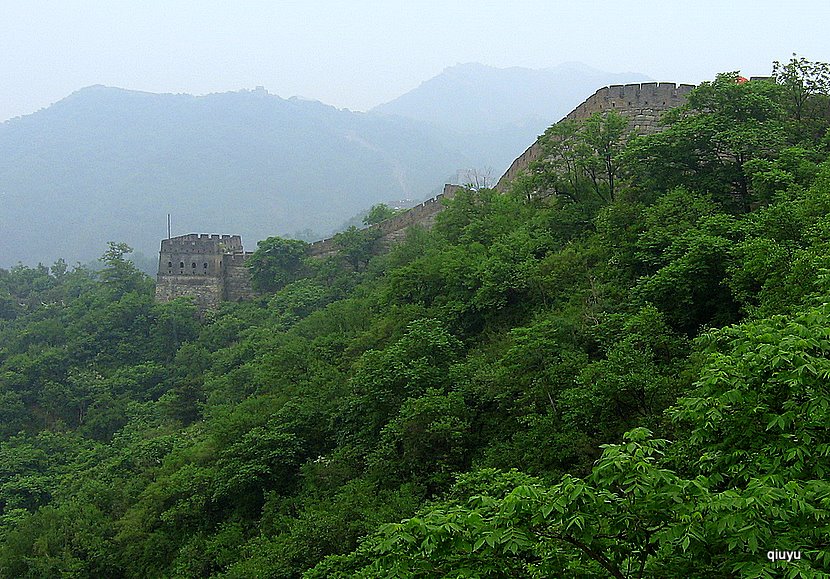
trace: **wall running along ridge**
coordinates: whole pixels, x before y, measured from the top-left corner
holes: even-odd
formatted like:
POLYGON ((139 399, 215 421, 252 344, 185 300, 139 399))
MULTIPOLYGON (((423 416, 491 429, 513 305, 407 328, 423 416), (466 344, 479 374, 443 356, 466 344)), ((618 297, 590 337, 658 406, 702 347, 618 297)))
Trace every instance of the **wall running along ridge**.
MULTIPOLYGON (((661 114, 668 110, 683 105, 689 92, 694 89, 694 85, 684 84, 650 82, 637 84, 613 85, 600 89, 566 116, 563 120, 584 120, 597 112, 616 111, 629 119, 630 129, 639 134, 650 134, 660 131, 662 127, 659 122, 661 114)), ((529 165, 540 157, 542 150, 539 139, 515 160, 497 183, 496 190, 505 191, 508 184, 525 171, 529 165)))
MULTIPOLYGON (((380 223, 369 226, 364 230, 373 231, 378 230, 380 234, 378 242, 385 245, 392 244, 402 239, 406 233, 406 229, 416 224, 429 228, 434 223, 435 217, 443 208, 442 199, 451 199, 461 187, 457 185, 446 184, 442 193, 380 223)), ((335 237, 333 237, 311 243, 308 249, 308 254, 312 257, 326 257, 337 254, 339 250, 335 237)))
MULTIPOLYGON (((236 235, 189 234, 162 241, 156 290, 156 301, 167 302, 180 296, 193 296, 201 311, 217 307, 223 301, 238 301, 253 298, 249 271, 244 262, 251 253, 243 251, 241 238, 236 235)), ((597 112, 616 111, 629 119, 631 130, 639 134, 651 134, 661 130, 660 115, 665 111, 683 105, 694 85, 650 82, 645 83, 608 86, 600 89, 566 116, 563 120, 584 120, 597 112)), ((440 194, 406 211, 366 229, 380 231, 378 242, 382 246, 388 246, 402 239, 413 224, 431 228, 437 214, 443 209, 442 199, 451 199, 462 186, 448 184, 440 194)), ((515 160, 497 183, 496 189, 502 191, 534 161, 541 156, 541 146, 538 140, 515 160)), ((311 243, 308 248, 308 256, 322 258, 338 254, 339 248, 333 237, 311 243)))
MULTIPOLYGON (((600 89, 566 116, 563 120, 584 120, 597 112, 615 110, 630 119, 631 129, 640 134, 648 134, 660 131, 659 117, 662 113, 685 103, 686 97, 695 85, 651 82, 635 84, 613 85, 600 89)), ((403 213, 370 228, 381 229, 381 243, 393 243, 404 236, 406 228, 415 224, 430 227, 443 206, 439 201, 443 198, 450 199, 461 186, 456 185, 445 185, 443 193, 403 213)), ((504 191, 509 183, 524 171, 532 161, 538 159, 541 153, 541 146, 538 140, 514 161, 495 186, 497 190, 504 191)), ((336 254, 338 250, 334 237, 311 243, 309 254, 314 257, 324 257, 336 254)))

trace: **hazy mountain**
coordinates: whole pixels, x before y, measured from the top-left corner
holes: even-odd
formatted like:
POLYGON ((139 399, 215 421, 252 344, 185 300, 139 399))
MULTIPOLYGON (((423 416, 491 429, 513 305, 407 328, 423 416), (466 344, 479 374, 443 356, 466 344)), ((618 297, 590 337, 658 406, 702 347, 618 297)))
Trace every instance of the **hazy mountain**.
POLYGON ((326 234, 362 209, 391 198, 424 198, 470 160, 447 146, 434 129, 407 119, 341 110, 314 101, 280 98, 259 90, 202 96, 155 94, 95 86, 78 91, 47 109, 0 124, 0 268, 18 263, 50 263, 60 256, 71 262, 88 260, 103 254, 108 240, 124 241, 152 257, 166 231, 166 213, 172 213, 174 235, 190 232, 240 233, 249 248, 266 236, 308 230, 326 234))
POLYGON ((144 93, 100 86, 85 88, 44 110, 0 124, 0 268, 18 263, 52 262, 57 258, 85 262, 103 254, 108 240, 128 242, 151 262, 166 231, 166 214, 172 213, 174 234, 201 232, 242 234, 247 247, 254 248, 258 239, 277 234, 311 238, 328 234, 375 203, 393 199, 424 199, 464 169, 492 169, 493 180, 550 125, 603 85, 646 79, 641 75, 604 73, 574 63, 540 71, 521 68, 499 69, 476 64, 454 66, 410 92, 365 114, 342 110, 303 98, 282 99, 261 89, 203 96, 144 93))
POLYGON ((541 70, 516 67, 497 68, 475 63, 451 66, 437 76, 424 82, 417 88, 389 102, 376 107, 373 111, 422 121, 453 133, 470 147, 464 150, 480 164, 476 168, 493 167, 496 179, 522 151, 526 148, 550 125, 559 120, 599 88, 612 84, 647 81, 649 77, 636 73, 612 73, 596 70, 579 63, 569 63, 541 70))

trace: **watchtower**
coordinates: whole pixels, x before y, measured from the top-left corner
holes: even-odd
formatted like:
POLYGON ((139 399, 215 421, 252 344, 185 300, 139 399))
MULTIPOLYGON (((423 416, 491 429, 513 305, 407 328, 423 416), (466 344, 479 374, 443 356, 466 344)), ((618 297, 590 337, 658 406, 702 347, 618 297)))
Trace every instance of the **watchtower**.
POLYGON ((244 252, 241 237, 237 235, 197 234, 189 234, 162 240, 159 261, 156 290, 156 301, 167 302, 178 297, 187 296, 193 297, 201 310, 218 307, 220 301, 231 300, 236 301, 252 297, 250 277, 244 262, 249 253, 244 252))

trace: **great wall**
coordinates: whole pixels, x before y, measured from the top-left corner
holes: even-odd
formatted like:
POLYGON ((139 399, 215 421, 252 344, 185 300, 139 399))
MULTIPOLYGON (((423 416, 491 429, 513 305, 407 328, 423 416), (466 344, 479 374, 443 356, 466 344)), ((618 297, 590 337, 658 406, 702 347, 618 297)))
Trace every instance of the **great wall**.
MULTIPOLYGON (((404 237, 407 229, 413 225, 420 225, 426 227, 430 227, 434 221, 437 214, 443 207, 442 200, 452 198, 455 192, 462 187, 458 185, 445 184, 442 193, 394 216, 382 222, 369 226, 366 230, 379 232, 378 242, 383 245, 387 245, 396 242, 404 237)), ((336 238, 333 237, 311 243, 307 251, 311 257, 325 257, 336 254, 338 250, 336 238)))
MULTIPOLYGON (((693 84, 653 83, 613 85, 599 89, 561 120, 585 120, 595 113, 614 110, 629 118, 631 129, 640 134, 648 134, 660 130, 659 118, 662 113, 685 103, 687 94, 693 89, 693 84)), ((416 224, 428 227, 434 222, 436 214, 443 208, 441 200, 451 198, 461 186, 445 184, 443 193, 370 228, 378 228, 381 232, 380 243, 393 242, 405 235, 405 230, 412 225, 416 224)), ((514 161, 497 183, 496 188, 502 191, 541 154, 541 147, 538 140, 514 161)), ((337 252, 337 246, 333 237, 312 243, 309 249, 310 256, 328 256, 337 252)))
POLYGON ((244 262, 250 253, 243 250, 241 238, 237 235, 189 234, 162 240, 155 296, 157 301, 164 303, 179 297, 192 297, 200 310, 215 308, 223 301, 238 301, 253 297, 249 271, 244 262))
MULTIPOLYGON (((662 113, 685 103, 687 94, 694 89, 694 85, 669 83, 652 83, 613 85, 599 89, 561 120, 585 120, 595 113, 613 110, 628 118, 631 130, 639 134, 650 134, 660 130, 659 118, 662 113)), ((497 183, 496 189, 504 191, 508 184, 523 172, 531 162, 539 158, 542 149, 538 139, 514 161, 497 183)))
MULTIPOLYGON (((192 296, 201 310, 217 307, 221 301, 239 301, 253 296, 248 271, 243 262, 251 252, 244 252, 239 236, 207 234, 190 234, 162 240, 155 298, 162 303, 181 296, 192 296)), ((631 130, 640 134, 654 133, 661 129, 659 122, 661 113, 685 103, 688 94, 695 86, 687 84, 649 82, 636 84, 612 85, 600 89, 569 113, 563 120, 585 120, 595 113, 614 110, 628 118, 631 130)), ((402 213, 368 228, 379 231, 378 244, 387 245, 394 243, 405 236, 407 229, 414 225, 430 227, 443 207, 442 199, 451 199, 460 186, 446 184, 442 193, 402 213)), ((542 149, 538 140, 514 161, 497 183, 496 189, 502 191, 535 160, 539 158, 542 149)), ((308 255, 319 259, 338 253, 337 240, 333 237, 309 244, 308 255)))

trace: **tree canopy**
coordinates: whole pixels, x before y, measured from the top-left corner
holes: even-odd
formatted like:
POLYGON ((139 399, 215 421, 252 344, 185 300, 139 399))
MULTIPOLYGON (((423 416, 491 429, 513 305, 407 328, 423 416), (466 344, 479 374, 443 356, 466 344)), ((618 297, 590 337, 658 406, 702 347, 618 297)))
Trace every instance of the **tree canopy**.
POLYGON ((370 232, 350 229, 339 236, 340 255, 306 260, 303 242, 269 237, 248 262, 262 295, 246 303, 227 303, 201 317, 190 299, 154 303, 152 281, 134 268, 125 245, 112 243, 100 271, 58 264, 0 270, 0 576, 9 577, 823 577, 830 573, 830 443, 827 427, 830 404, 830 155, 823 65, 796 60, 775 67, 775 79, 738 83, 731 72, 692 91, 687 105, 666 115, 663 133, 630 139, 621 120, 611 115, 552 127, 544 159, 505 193, 476 187, 457 192, 429 229, 411 228, 403 241, 383 252, 370 232))

